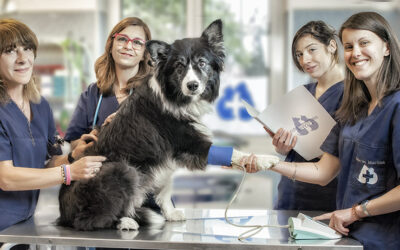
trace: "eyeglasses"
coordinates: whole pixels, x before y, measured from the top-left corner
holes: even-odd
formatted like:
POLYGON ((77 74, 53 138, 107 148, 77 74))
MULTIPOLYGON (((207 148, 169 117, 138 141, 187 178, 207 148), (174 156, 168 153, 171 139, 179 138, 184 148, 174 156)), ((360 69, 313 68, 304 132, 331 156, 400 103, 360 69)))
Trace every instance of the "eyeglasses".
POLYGON ((116 45, 122 46, 126 45, 130 42, 131 42, 133 49, 139 50, 143 48, 145 44, 145 42, 144 40, 140 38, 136 38, 130 39, 127 35, 118 33, 117 33, 112 36, 115 40, 114 41, 118 44, 116 45))

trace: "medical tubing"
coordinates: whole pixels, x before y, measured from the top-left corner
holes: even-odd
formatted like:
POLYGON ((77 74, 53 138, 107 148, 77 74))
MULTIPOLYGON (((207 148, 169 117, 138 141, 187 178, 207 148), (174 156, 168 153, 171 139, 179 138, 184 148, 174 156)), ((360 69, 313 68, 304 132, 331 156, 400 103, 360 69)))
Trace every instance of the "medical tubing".
POLYGON ((238 241, 242 241, 258 233, 264 228, 268 227, 285 228, 289 228, 289 225, 244 225, 236 224, 230 221, 229 220, 227 214, 228 210, 237 197, 238 193, 239 193, 246 176, 246 171, 245 167, 235 163, 231 164, 237 166, 242 169, 244 173, 241 181, 239 185, 239 186, 231 199, 225 210, 225 221, 229 224, 233 226, 244 228, 251 228, 238 236, 238 241))

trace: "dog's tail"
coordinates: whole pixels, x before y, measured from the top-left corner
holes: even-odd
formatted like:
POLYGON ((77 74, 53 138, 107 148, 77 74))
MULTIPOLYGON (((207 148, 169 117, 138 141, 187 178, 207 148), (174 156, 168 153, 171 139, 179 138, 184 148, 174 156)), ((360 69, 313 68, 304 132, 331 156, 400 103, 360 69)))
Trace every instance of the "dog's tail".
POLYGON ((160 214, 153 210, 145 207, 135 208, 135 218, 134 218, 141 226, 160 227, 165 224, 165 218, 160 214))

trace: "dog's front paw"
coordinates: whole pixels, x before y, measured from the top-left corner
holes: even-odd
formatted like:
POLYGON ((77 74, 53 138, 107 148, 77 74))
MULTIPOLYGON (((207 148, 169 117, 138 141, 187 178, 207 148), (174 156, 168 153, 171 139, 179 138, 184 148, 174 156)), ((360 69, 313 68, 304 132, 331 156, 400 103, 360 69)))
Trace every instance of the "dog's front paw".
POLYGON ((137 222, 133 219, 128 217, 122 217, 121 219, 120 217, 120 222, 117 226, 117 229, 122 230, 138 230, 139 226, 137 222))
POLYGON ((179 210, 175 210, 175 209, 167 213, 165 213, 166 220, 171 221, 182 221, 186 220, 185 216, 183 212, 179 210))

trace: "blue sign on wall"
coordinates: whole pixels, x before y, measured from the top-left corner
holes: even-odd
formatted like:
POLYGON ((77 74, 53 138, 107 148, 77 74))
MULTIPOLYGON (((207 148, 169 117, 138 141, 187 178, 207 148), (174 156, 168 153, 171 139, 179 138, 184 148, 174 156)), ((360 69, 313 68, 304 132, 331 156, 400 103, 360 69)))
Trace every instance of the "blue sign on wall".
MULTIPOLYGON (((217 113, 220 118, 224 120, 232 120, 236 118, 232 105, 227 104, 234 102, 235 95, 238 95, 240 99, 242 99, 249 103, 249 104, 255 106, 250 93, 245 82, 241 82, 235 87, 229 86, 224 89, 224 93, 219 99, 216 105, 217 113)), ((251 116, 247 113, 246 109, 242 106, 242 107, 238 108, 238 115, 240 120, 246 121, 251 119, 251 116)))

